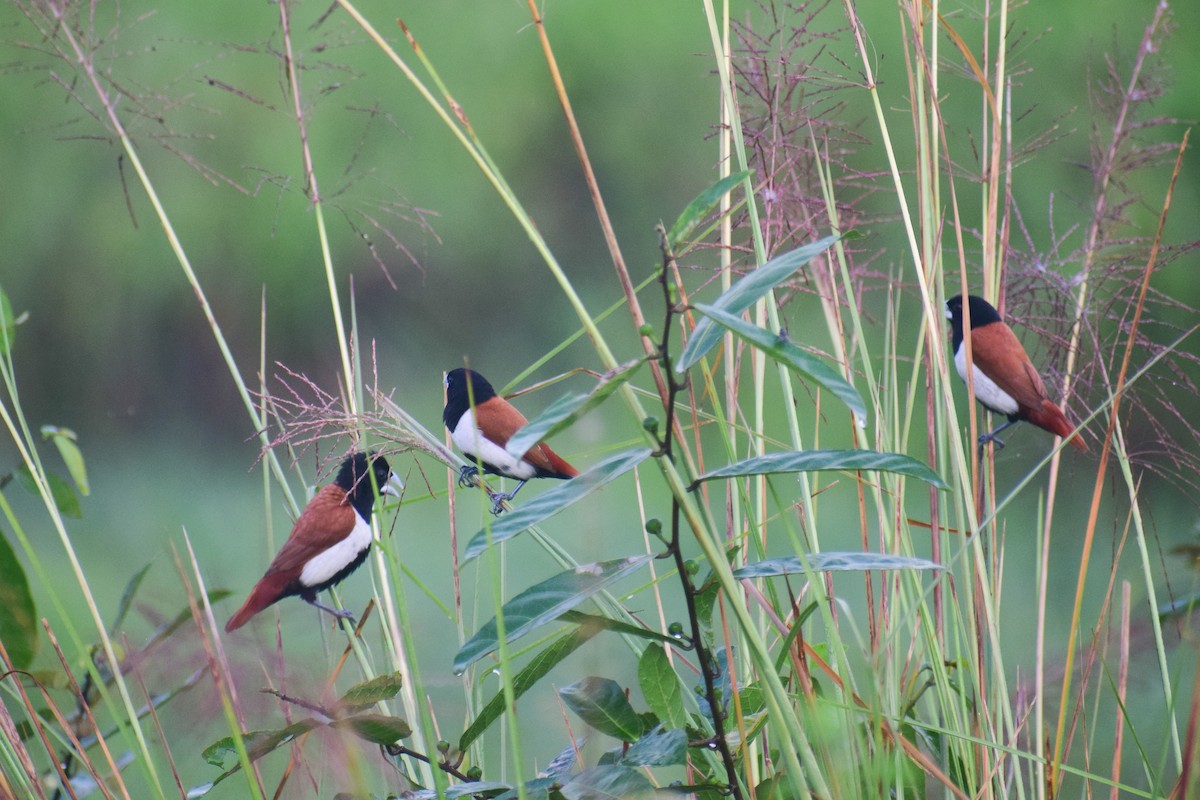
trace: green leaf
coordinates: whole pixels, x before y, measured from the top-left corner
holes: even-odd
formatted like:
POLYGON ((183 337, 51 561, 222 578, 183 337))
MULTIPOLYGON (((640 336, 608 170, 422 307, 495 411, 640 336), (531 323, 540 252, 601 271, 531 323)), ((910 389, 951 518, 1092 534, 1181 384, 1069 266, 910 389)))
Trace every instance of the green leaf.
POLYGON ((606 630, 643 639, 670 643, 676 641, 673 637, 629 623, 612 619, 604 616, 575 611, 567 611, 558 618, 562 621, 578 624, 595 624, 606 630))
POLYGON ((14 319, 9 299, 6 293, 0 290, 0 355, 6 356, 10 354, 18 321, 14 319))
MULTIPOLYGON (((578 605, 626 575, 646 564, 654 556, 640 555, 627 558, 584 565, 563 572, 526 590, 505 604, 502 609, 508 641, 512 641, 578 605)), ((472 663, 498 648, 497 624, 494 617, 463 645, 455 657, 453 668, 456 674, 462 674, 472 663)))
POLYGON ((339 700, 340 707, 347 710, 367 708, 383 701, 390 700, 398 694, 402 686, 402 676, 400 672, 393 672, 378 676, 353 686, 345 692, 339 700))
MULTIPOLYGON (((279 730, 245 732, 242 736, 250 761, 252 762, 273 751, 280 746, 289 742, 298 736, 320 726, 317 720, 310 718, 295 723, 279 730)), ((208 763, 221 768, 228 757, 237 758, 237 748, 233 738, 229 736, 221 739, 205 748, 201 755, 208 763)), ((235 771, 239 765, 235 765, 229 772, 235 771)))
MULTIPOLYGON (((513 689, 514 699, 520 697, 568 656, 604 629, 602 625, 587 622, 567 631, 531 659, 529 663, 513 677, 513 689)), ((494 722, 502 716, 507 706, 503 689, 490 699, 459 739, 458 750, 465 751, 494 722)))
POLYGON ((90 492, 90 487, 86 468, 82 454, 77 444, 77 434, 71 429, 49 425, 45 425, 40 429, 44 439, 51 439, 57 448, 70 476, 75 483, 81 495, 88 496, 90 492))
POLYGON ((650 709, 670 728, 684 728, 691 722, 683 704, 683 687, 662 646, 657 644, 651 644, 643 652, 638 665, 638 681, 643 695, 650 709))
POLYGON ((642 719, 632 707, 622 687, 611 679, 590 676, 559 690, 559 695, 567 706, 586 723, 600 732, 624 742, 638 741, 644 731, 642 719))
POLYGON ((674 251, 678 250, 680 244, 720 201, 723 197, 740 183, 753 175, 753 170, 748 169, 734 173, 720 180, 699 194, 690 202, 670 229, 667 238, 670 248, 674 251))
MULTIPOLYGON (((551 796, 551 791, 557 789, 561 779, 555 776, 551 776, 533 779, 524 783, 523 787, 525 800, 548 800, 551 796)), ((514 789, 494 798, 497 800, 518 800, 520 793, 514 789)), ((558 797, 556 792, 553 797, 558 797)))
POLYGON ((694 308, 723 327, 728 329, 741 339, 762 351, 771 358, 808 377, 830 392, 849 407, 860 427, 866 427, 867 416, 865 403, 856 389, 834 368, 794 344, 784 336, 775 334, 715 307, 703 304, 695 304, 694 308))
MULTIPOLYGON (((747 309, 777 285, 788 279, 799 269, 835 243, 839 237, 831 235, 778 256, 757 268, 735 283, 711 305, 715 308, 736 316, 747 309)), ((682 373, 693 366, 721 340, 721 329, 707 319, 703 319, 696 326, 684 350, 676 364, 676 371, 682 373)))
POLYGON ((655 797, 655 788, 640 770, 619 765, 593 767, 582 772, 563 785, 560 792, 566 800, 613 800, 620 797, 624 800, 655 797))
POLYGON ((903 569, 928 570, 945 570, 943 566, 932 561, 919 558, 868 552, 825 552, 809 554, 803 558, 796 556, 769 559, 749 564, 734 571, 734 577, 740 579, 760 578, 812 572, 843 571, 885 571, 903 569), (808 569, 804 568, 807 561, 808 569))
POLYGON ((38 649, 39 641, 36 609, 24 569, 6 537, 0 532, 0 610, 0 641, 4 642, 14 668, 21 670, 29 668, 38 649))
MULTIPOLYGON (((56 507, 61 514, 73 518, 82 518, 82 507, 78 497, 68 483, 56 474, 47 472, 46 477, 49 490, 56 507)), ((37 482, 27 464, 23 463, 18 466, 15 474, 23 487, 31 494, 36 497, 40 496, 37 482)))
MULTIPOLYGON (((506 793, 513 788, 509 784, 492 781, 473 781, 454 785, 446 788, 444 795, 449 800, 476 795, 484 795, 499 793, 506 793)), ((434 798, 438 795, 431 790, 426 790, 429 798, 434 798)), ((414 796, 424 796, 424 792, 415 792, 414 796)))
POLYGON ((605 400, 631 377, 644 362, 639 359, 620 367, 614 372, 605 375, 591 391, 585 394, 572 393, 562 396, 515 433, 505 445, 507 451, 516 458, 521 458, 534 446, 573 425, 576 421, 605 400))
POLYGON ((366 713, 336 720, 329 724, 331 728, 348 729, 358 737, 373 744, 384 746, 393 744, 399 740, 411 736, 412 730, 408 723, 401 718, 380 714, 366 713))
POLYGON ((786 472, 836 471, 885 471, 920 479, 940 489, 949 488, 937 474, 922 462, 906 455, 859 449, 843 450, 820 450, 779 452, 751 458, 709 471, 695 480, 696 484, 706 480, 786 472))
POLYGON ((123 623, 130 609, 138 588, 152 566, 153 562, 148 562, 132 576, 125 586, 118 604, 117 613, 109 632, 117 632, 123 623))
MULTIPOLYGON (((645 460, 652 453, 648 448, 624 451, 599 462, 580 475, 536 496, 513 511, 501 517, 491 525, 491 542, 498 543, 505 541, 572 505, 645 460)), ((478 532, 469 542, 463 558, 464 563, 476 557, 487 549, 488 541, 487 528, 478 532)))
POLYGON ((665 729, 660 725, 645 734, 630 746, 621 758, 621 762, 628 765, 646 767, 676 765, 685 764, 687 756, 687 736, 685 730, 677 728, 665 729))

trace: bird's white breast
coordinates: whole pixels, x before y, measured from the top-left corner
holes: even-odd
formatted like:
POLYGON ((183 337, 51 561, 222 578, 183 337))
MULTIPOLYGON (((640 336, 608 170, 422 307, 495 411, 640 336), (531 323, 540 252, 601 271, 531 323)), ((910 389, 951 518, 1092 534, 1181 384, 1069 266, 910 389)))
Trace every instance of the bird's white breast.
POLYGON ((475 422, 474 409, 469 409, 463 413, 451 434, 452 439, 461 452, 466 455, 468 462, 477 459, 493 466, 507 476, 519 480, 526 480, 534 477, 536 473, 535 468, 526 462, 513 457, 505 448, 487 439, 475 422))
POLYGON ((308 561, 301 572, 299 579, 303 586, 317 586, 329 580, 359 556, 372 543, 372 531, 368 522, 355 511, 355 525, 348 536, 308 561))
MULTIPOLYGON (((976 399, 992 410, 1003 414, 1010 415, 1017 414, 1019 404, 976 366, 972 364, 974 389, 976 399)), ((966 347, 961 345, 953 358, 958 373, 963 380, 967 381, 966 366, 966 347)))

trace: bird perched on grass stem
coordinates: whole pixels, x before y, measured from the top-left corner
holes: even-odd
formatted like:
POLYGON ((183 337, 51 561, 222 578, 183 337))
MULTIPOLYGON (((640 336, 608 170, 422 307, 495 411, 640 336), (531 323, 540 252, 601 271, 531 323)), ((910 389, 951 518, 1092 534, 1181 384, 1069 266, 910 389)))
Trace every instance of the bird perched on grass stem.
MULTIPOLYGON (((986 408, 994 413, 1007 417, 1007 421, 997 428, 978 437, 980 448, 993 441, 1001 448, 1005 445, 996 435, 1018 421, 1026 421, 1055 435, 1066 438, 1080 451, 1087 451, 1087 445, 1060 409, 1048 398, 1042 379, 1010 327, 1003 321, 996 309, 980 297, 968 295, 973 365, 973 381, 975 398, 986 408)), ((947 300, 945 313, 951 324, 955 366, 961 378, 967 380, 966 349, 964 343, 964 321, 963 296, 957 295, 947 300)))
MULTIPOLYGON (((511 500, 530 478, 571 479, 579 472, 543 443, 538 443, 518 459, 504 448, 512 435, 527 423, 527 419, 509 402, 497 394, 489 382, 473 370, 458 368, 448 372, 445 379, 446 397, 443 419, 453 441, 468 460, 480 464, 485 472, 519 480, 518 485, 509 493, 488 493, 493 502, 493 513, 500 513, 502 502, 511 500)), ((459 486, 470 485, 478 471, 477 466, 467 466, 460 471, 459 486)))
POLYGON ((336 610, 319 602, 316 595, 343 580, 366 560, 372 541, 370 518, 376 493, 399 495, 400 483, 383 457, 356 452, 344 459, 333 483, 321 488, 305 507, 284 544, 241 608, 226 622, 225 631, 231 632, 242 626, 253 616, 283 598, 297 595, 306 602, 339 618, 354 619, 349 612, 336 610))

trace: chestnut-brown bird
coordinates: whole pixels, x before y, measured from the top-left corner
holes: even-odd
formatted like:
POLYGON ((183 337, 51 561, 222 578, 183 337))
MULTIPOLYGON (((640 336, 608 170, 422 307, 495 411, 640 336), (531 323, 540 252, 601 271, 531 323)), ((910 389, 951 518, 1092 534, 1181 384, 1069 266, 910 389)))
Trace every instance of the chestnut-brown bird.
MULTIPOLYGON (((1022 419, 1057 436, 1069 438, 1069 443, 1081 451, 1088 451, 1086 444, 1063 413, 1048 397, 1042 380, 1018 339, 993 306, 980 297, 968 295, 974 372, 973 378, 975 398, 988 410, 1007 417, 1007 422, 978 438, 981 447, 994 440, 1001 448, 1005 444, 996 435, 1022 419)), ((967 381, 966 351, 963 342, 963 302, 961 294, 946 301, 946 316, 951 322, 955 366, 962 380, 967 381)))
POLYGON ((360 566, 366 560, 372 541, 372 533, 369 521, 376 494, 400 495, 399 479, 393 475, 384 457, 357 452, 343 459, 334 482, 320 489, 304 509, 283 546, 240 609, 226 622, 225 631, 231 632, 242 626, 253 616, 283 598, 297 595, 310 604, 339 618, 354 619, 352 614, 326 606, 317 600, 317 593, 337 584, 360 566))
MULTIPOLYGON (((458 368, 448 372, 445 379, 446 401, 443 418, 453 441, 467 459, 481 466, 485 472, 518 480, 518 485, 509 493, 488 492, 493 502, 493 513, 500 513, 502 501, 511 500, 530 478, 571 479, 579 472, 543 443, 536 444, 520 458, 509 453, 505 446, 514 433, 527 423, 527 419, 508 401, 497 395, 491 384, 478 373, 468 369, 458 368)), ((477 466, 467 466, 460 471, 459 486, 469 486, 478 471, 477 466)))

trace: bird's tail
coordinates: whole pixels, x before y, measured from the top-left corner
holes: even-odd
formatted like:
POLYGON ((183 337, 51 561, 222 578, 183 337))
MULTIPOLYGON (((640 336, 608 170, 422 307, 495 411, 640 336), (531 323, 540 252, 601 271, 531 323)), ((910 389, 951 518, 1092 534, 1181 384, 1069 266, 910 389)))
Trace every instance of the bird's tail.
POLYGON ((229 620, 225 626, 225 632, 230 633, 246 624, 253 616, 276 602, 283 597, 284 590, 286 586, 286 577, 279 574, 267 574, 256 585, 243 605, 229 620))
POLYGON ((1048 399, 1043 401, 1041 407, 1034 409, 1026 415, 1028 421, 1041 428, 1061 437, 1068 439, 1069 443, 1081 452, 1087 452, 1088 448, 1086 443, 1060 409, 1048 399))

